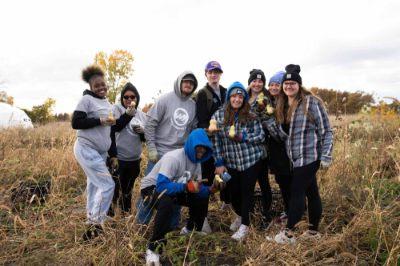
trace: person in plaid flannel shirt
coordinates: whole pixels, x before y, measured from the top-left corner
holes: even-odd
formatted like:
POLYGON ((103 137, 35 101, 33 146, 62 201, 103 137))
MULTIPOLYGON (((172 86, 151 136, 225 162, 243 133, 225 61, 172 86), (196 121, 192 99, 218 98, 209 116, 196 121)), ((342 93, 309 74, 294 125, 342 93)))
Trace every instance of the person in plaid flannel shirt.
POLYGON ((217 111, 212 118, 216 120, 219 131, 214 136, 213 142, 216 173, 222 175, 225 171, 229 172, 232 178, 227 184, 227 190, 230 195, 233 208, 235 212, 238 216, 232 224, 230 229, 235 232, 232 236, 233 239, 240 241, 244 239, 248 234, 249 218, 249 212, 252 205, 255 184, 258 176, 262 170, 262 160, 265 156, 265 149, 264 145, 265 135, 261 124, 254 113, 250 112, 250 106, 248 102, 248 95, 246 90, 240 82, 234 82, 228 89, 225 106, 217 111))
POLYGON ((320 166, 327 167, 331 164, 332 158, 333 136, 327 113, 321 100, 305 89, 302 85, 302 79, 300 75, 300 66, 291 64, 285 67, 286 72, 283 77, 282 82, 282 89, 278 98, 275 115, 269 118, 264 120, 263 124, 267 127, 269 134, 273 137, 285 141, 287 153, 293 168, 293 178, 291 186, 291 194, 288 217, 288 221, 285 229, 275 236, 275 241, 279 243, 294 243, 295 241, 293 230, 295 226, 301 219, 305 209, 305 197, 308 201, 309 229, 301 236, 305 238, 312 238, 317 239, 321 237, 318 231, 318 227, 322 213, 322 204, 317 185, 316 174, 320 166))

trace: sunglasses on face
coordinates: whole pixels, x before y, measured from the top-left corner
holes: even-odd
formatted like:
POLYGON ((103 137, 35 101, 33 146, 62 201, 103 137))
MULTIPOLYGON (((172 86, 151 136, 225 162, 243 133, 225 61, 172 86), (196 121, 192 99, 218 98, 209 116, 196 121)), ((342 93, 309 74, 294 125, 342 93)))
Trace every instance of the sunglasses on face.
POLYGON ((132 95, 130 96, 126 95, 122 97, 126 100, 131 99, 131 100, 136 99, 136 96, 132 95))

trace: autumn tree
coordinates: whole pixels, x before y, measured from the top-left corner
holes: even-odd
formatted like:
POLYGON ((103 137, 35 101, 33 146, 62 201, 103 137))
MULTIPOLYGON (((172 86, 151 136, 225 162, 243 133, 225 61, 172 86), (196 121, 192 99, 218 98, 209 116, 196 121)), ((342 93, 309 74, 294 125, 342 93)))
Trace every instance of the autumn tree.
POLYGON ((125 50, 115 50, 109 55, 103 51, 99 52, 95 55, 94 63, 100 66, 104 70, 105 74, 106 81, 109 87, 108 94, 107 96, 110 102, 115 102, 116 96, 121 92, 122 88, 132 74, 133 72, 133 68, 132 64, 134 59, 131 53, 125 50))
POLYGON ((54 116, 52 114, 53 108, 56 102, 55 100, 51 98, 47 98, 43 104, 41 105, 34 106, 33 105, 32 110, 23 109, 34 123, 46 123, 50 122, 54 120, 54 116))
POLYGON ((14 104, 14 99, 13 97, 8 95, 5 91, 0 91, 0 102, 2 102, 12 105, 14 104))

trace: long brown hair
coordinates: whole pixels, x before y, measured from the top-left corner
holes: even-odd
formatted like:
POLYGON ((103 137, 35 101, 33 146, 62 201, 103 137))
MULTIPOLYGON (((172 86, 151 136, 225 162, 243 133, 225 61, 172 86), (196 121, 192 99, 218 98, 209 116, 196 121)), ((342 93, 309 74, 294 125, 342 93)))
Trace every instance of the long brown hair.
MULTIPOLYGON (((244 100, 243 99, 243 103, 241 107, 239 108, 238 113, 238 119, 239 123, 246 123, 246 122, 255 118, 250 112, 250 108, 251 108, 248 102, 244 100)), ((224 108, 224 125, 226 126, 230 126, 234 124, 235 120, 235 112, 232 107, 230 103, 229 97, 224 108)))
POLYGON ((284 93, 283 88, 283 82, 280 86, 280 92, 277 98, 276 111, 276 118, 279 124, 289 124, 291 120, 291 117, 293 113, 296 109, 298 107, 299 103, 303 104, 303 109, 304 115, 308 115, 308 110, 306 110, 306 103, 307 105, 306 96, 309 95, 314 95, 304 87, 300 85, 299 90, 293 103, 290 107, 288 104, 288 96, 284 93))

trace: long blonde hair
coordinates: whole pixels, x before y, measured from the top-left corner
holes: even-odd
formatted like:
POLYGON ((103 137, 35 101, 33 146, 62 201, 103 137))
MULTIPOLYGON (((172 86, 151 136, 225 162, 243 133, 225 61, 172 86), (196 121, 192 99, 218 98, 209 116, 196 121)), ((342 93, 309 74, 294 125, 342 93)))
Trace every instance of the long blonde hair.
MULTIPOLYGON (((306 103, 307 105, 306 96, 309 95, 314 95, 304 87, 300 85, 299 90, 293 103, 290 107, 288 104, 288 96, 284 93, 283 88, 283 82, 280 87, 280 92, 278 96, 276 107, 276 118, 279 124, 289 124, 291 120, 292 116, 294 112, 297 108, 300 102, 301 103, 303 104, 303 109, 304 115, 308 116, 308 110, 306 110, 306 103)), ((316 98, 320 100, 317 96, 316 98)))

